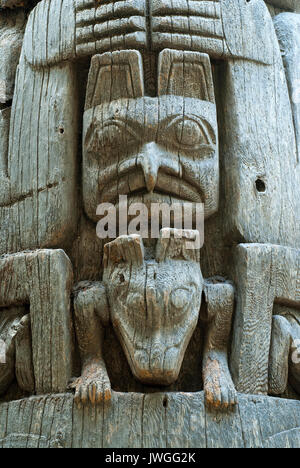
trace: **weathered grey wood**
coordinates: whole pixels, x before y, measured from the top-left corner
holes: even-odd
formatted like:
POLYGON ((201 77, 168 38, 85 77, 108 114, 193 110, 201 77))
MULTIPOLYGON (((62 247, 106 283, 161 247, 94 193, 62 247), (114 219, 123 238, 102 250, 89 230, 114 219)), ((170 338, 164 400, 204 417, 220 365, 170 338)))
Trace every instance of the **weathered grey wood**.
POLYGON ((156 1, 151 7, 151 21, 148 21, 148 0, 131 0, 130 4, 120 1, 115 6, 112 0, 96 7, 93 3, 82 0, 62 0, 62 9, 59 8, 60 0, 46 0, 37 5, 30 17, 25 40, 25 56, 33 66, 44 66, 48 63, 52 65, 66 59, 72 60, 77 57, 86 56, 124 48, 142 50, 149 47, 155 50, 162 50, 163 48, 188 49, 207 53, 216 58, 240 57, 271 64, 272 58, 267 49, 260 47, 260 40, 272 43, 273 27, 267 8, 262 1, 255 1, 248 5, 242 0, 198 1, 196 6, 192 0, 179 0, 175 3, 170 1, 156 1), (44 31, 35 26, 49 21, 51 26, 44 31), (37 52, 32 48, 37 42, 40 46, 37 52), (51 48, 47 48, 47 43, 51 43, 51 48), (250 35, 254 41, 249 41, 250 35), (48 17, 49 9, 51 13, 48 17))
POLYGON ((11 113, 9 152, 8 159, 6 191, 0 201, 0 254, 42 247, 64 247, 74 239, 77 220, 77 195, 76 190, 77 118, 76 88, 74 67, 68 63, 60 66, 39 71, 33 71, 21 58, 16 81, 16 88, 11 113))
POLYGON ((237 305, 232 346, 231 365, 234 381, 239 392, 268 394, 268 368, 271 339, 273 308, 275 302, 293 308, 300 308, 300 283, 299 278, 300 254, 299 250, 267 244, 241 244, 236 248, 234 261, 235 267, 234 276, 237 289, 237 305))
POLYGON ((143 202, 149 204, 153 202, 204 203, 205 217, 211 216, 217 211, 219 190, 218 131, 211 67, 209 57, 201 53, 166 50, 159 55, 158 97, 152 98, 145 96, 142 84, 144 80, 141 56, 138 51, 122 51, 93 57, 89 77, 83 127, 83 195, 86 214, 95 222, 99 219, 96 213, 98 205, 105 202, 117 203, 119 195, 129 195, 129 203, 136 201, 135 191, 144 190, 143 202), (166 186, 170 187, 168 197, 163 195, 166 186), (192 84, 198 76, 200 81, 197 87, 192 84), (140 130, 141 126, 145 127, 145 132, 141 137, 140 130), (178 138, 172 144, 175 134, 178 138), (194 136, 190 144, 190 134, 194 136), (124 99, 128 100, 125 107, 124 99))
POLYGON ((36 397, 0 405, 0 446, 6 447, 75 448, 88 447, 103 448, 124 448, 145 447, 157 449, 162 448, 229 448, 300 447, 299 433, 300 403, 295 401, 264 397, 239 395, 239 405, 233 412, 212 414, 205 411, 203 393, 189 394, 165 393, 149 395, 113 393, 111 404, 99 408, 90 406, 80 409, 73 403, 73 397, 67 394, 54 396, 36 397))
POLYGON ((288 383, 289 361, 289 357, 291 345, 291 327, 288 321, 283 317, 277 315, 273 317, 272 330, 272 334, 270 351, 269 374, 269 392, 274 395, 282 395, 286 389, 288 383))
POLYGON ((103 352, 104 338, 104 328, 111 321, 122 346, 133 375, 144 384, 169 386, 177 381, 186 350, 197 325, 203 293, 208 308, 202 318, 205 323, 206 335, 202 365, 206 404, 214 408, 227 408, 236 404, 236 393, 228 367, 228 347, 234 303, 234 290, 232 286, 218 280, 207 281, 204 286, 199 263, 199 249, 193 249, 188 245, 195 236, 195 231, 180 231, 175 229, 163 229, 157 243, 155 260, 147 261, 141 235, 121 236, 114 241, 106 244, 104 248, 104 268, 103 283, 82 282, 76 287, 74 304, 77 339, 81 356, 82 374, 70 386, 75 389, 75 400, 79 407, 90 402, 94 405, 111 399, 111 384, 108 374, 103 352))
POLYGON ((274 67, 266 67, 247 62, 230 62, 224 71, 223 81, 227 84, 222 91, 221 99, 223 103, 221 113, 224 119, 220 126, 221 158, 223 165, 224 203, 220 200, 223 223, 223 235, 232 242, 258 242, 288 245, 292 247, 299 246, 298 180, 299 174, 299 167, 295 142, 295 135, 290 101, 279 49, 274 36, 273 54, 275 63, 274 67), (278 138, 279 128, 283 138, 278 138))
POLYGON ((22 11, 1 11, 0 18, 0 47, 1 51, 0 58, 0 104, 3 104, 9 101, 13 98, 15 79, 15 75, 20 55, 23 39, 26 22, 26 14, 22 11))
MULTIPOLYGON (((72 373, 72 329, 70 313, 70 296, 73 278, 72 273, 72 267, 69 260, 63 251, 40 250, 30 253, 21 253, 13 255, 8 255, 0 258, 0 307, 10 307, 16 305, 30 304, 30 313, 32 333, 32 354, 35 382, 35 389, 37 393, 44 393, 65 391, 72 373)), ((0 317, 3 312, 0 308, 0 317)))
POLYGON ((8 158, 9 136, 9 130, 11 111, 11 107, 7 107, 0 111, 0 199, 4 201, 4 202, 9 200, 9 190, 8 167, 8 158))
POLYGON ((300 73, 298 65, 300 54, 300 18, 298 14, 288 13, 283 13, 274 17, 274 24, 279 43, 283 61, 285 68, 289 90, 290 99, 293 112, 293 118, 295 130, 298 156, 298 162, 300 158, 300 73))
MULTIPOLYGON (((298 78, 299 30, 299 0, 141 0, 96 2, 89 0, 44 0, 20 5, 19 0, 0 0, 0 256, 0 319, 0 336, 7 348, 7 364, 0 366, 0 390, 4 401, 18 400, 26 394, 66 391, 70 377, 75 391, 75 406, 72 395, 45 396, 0 405, 0 446, 11 447, 130 447, 249 447, 300 446, 299 403, 280 399, 239 396, 239 406, 228 363, 231 343, 231 370, 239 392, 277 395, 298 399, 300 392, 300 368, 297 343, 300 335, 300 223, 299 106, 295 99, 298 78), (191 202, 193 225, 196 205, 204 203, 205 236, 200 265, 199 250, 189 252, 184 239, 141 239, 131 232, 120 238, 117 229, 108 240, 96 238, 101 226, 99 203, 114 203, 118 214, 124 209, 118 196, 128 194, 130 210, 137 201, 147 207, 146 224, 152 224, 151 203, 191 202), (73 351, 71 305, 73 299, 79 356, 73 351), (117 394, 113 389, 139 393, 117 394), (168 392, 157 393, 164 385, 168 385, 168 392), (204 389, 204 394, 185 392, 204 389)), ((166 230, 175 234, 176 217, 173 212, 166 230)), ((126 220, 139 226, 131 211, 126 220)))

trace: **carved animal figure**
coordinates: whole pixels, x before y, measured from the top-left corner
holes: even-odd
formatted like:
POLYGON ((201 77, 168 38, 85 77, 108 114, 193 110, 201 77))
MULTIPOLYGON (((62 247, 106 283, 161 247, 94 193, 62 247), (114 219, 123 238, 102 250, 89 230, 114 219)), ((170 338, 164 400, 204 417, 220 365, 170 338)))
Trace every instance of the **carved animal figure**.
POLYGON ((198 323, 203 293, 207 304, 207 313, 203 319, 207 321, 203 363, 203 378, 207 404, 217 407, 228 408, 236 403, 236 394, 228 367, 227 355, 234 301, 233 287, 228 283, 214 284, 203 280, 199 260, 199 250, 188 248, 188 243, 195 238, 195 231, 183 231, 181 239, 177 230, 163 229, 157 244, 155 259, 146 261, 142 238, 136 235, 120 237, 105 246, 104 259, 104 274, 102 283, 80 284, 77 290, 74 303, 76 328, 82 363, 82 376, 71 385, 77 390, 75 398, 78 403, 85 403, 89 400, 94 404, 104 399, 109 400, 111 396, 110 383, 102 353, 103 337, 103 327, 111 321, 120 341, 134 376, 145 384, 168 386, 177 379, 187 346, 198 323))

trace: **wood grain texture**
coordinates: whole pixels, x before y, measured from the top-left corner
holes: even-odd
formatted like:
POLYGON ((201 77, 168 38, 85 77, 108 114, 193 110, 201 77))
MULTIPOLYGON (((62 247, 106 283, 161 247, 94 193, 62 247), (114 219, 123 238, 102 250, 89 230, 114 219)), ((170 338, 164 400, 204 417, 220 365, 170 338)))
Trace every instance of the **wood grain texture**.
POLYGON ((300 53, 300 18, 298 14, 290 13, 282 13, 274 17, 274 24, 279 43, 286 74, 293 115, 293 120, 295 129, 297 148, 298 162, 300 158, 300 86, 300 74, 298 64, 300 53))
POLYGON ((0 111, 0 199, 4 201, 8 201, 9 197, 8 162, 9 135, 9 131, 11 111, 11 107, 7 107, 0 111))
POLYGON ((271 243, 299 247, 299 214, 298 191, 299 163, 297 155, 292 111, 279 48, 274 46, 274 67, 266 67, 247 62, 230 62, 224 71, 222 78, 224 84, 220 95, 222 106, 219 114, 223 123, 219 127, 222 144, 220 149, 223 173, 224 203, 220 200, 223 222, 223 235, 232 244, 234 240, 238 243, 245 242, 271 243))
POLYGON ((299 298, 299 250, 266 244, 241 244, 235 250, 235 270, 234 275, 237 292, 237 305, 232 346, 231 368, 237 389, 241 392, 268 394, 268 368, 274 303, 277 303, 298 309, 300 305, 299 298))
POLYGON ((86 405, 89 401, 94 405, 111 399, 111 383, 107 370, 108 359, 104 356, 104 330, 111 322, 122 346, 132 373, 139 382, 146 385, 165 387, 176 383, 181 369, 185 353, 198 324, 202 298, 204 294, 207 309, 200 317, 204 322, 205 334, 204 355, 202 365, 206 403, 214 408, 223 409, 236 404, 236 394, 228 366, 228 347, 234 307, 234 287, 222 279, 213 279, 204 283, 199 264, 199 249, 191 248, 191 243, 196 237, 196 231, 169 229, 162 230, 156 246, 155 259, 148 259, 141 236, 137 235, 121 236, 104 246, 104 267, 103 282, 81 282, 74 290, 75 296, 74 300, 75 322, 82 367, 81 376, 73 381, 72 386, 75 390, 75 400, 78 405, 86 405))
POLYGON ((77 122, 76 81, 73 66, 69 63, 39 71, 33 70, 24 61, 22 56, 18 69, 15 94, 11 111, 9 149, 7 164, 7 174, 6 189, 0 202, 0 253, 6 253, 42 247, 64 247, 74 239, 77 216, 76 168, 77 164, 77 122))
POLYGON ((180 203, 187 201, 193 203, 204 203, 205 218, 211 216, 218 210, 219 181, 218 132, 211 66, 208 55, 195 52, 183 52, 166 49, 159 54, 159 75, 157 79, 158 97, 150 97, 144 94, 144 77, 141 54, 136 51, 124 51, 109 53, 94 57, 91 64, 87 89, 87 96, 83 127, 83 195, 86 214, 92 221, 98 222, 97 208, 100 203, 118 203, 119 195, 129 195, 128 203, 143 202, 150 208, 151 202, 180 203), (192 84, 199 79, 199 86, 192 84), (194 137, 191 143, 190 134, 194 137))
POLYGON ((231 448, 300 448, 300 403, 295 401, 266 397, 239 395, 239 405, 232 413, 211 413, 205 409, 203 393, 160 393, 149 395, 131 393, 125 394, 113 392, 111 404, 95 408, 91 406, 80 409, 73 403, 73 397, 67 394, 54 396, 36 397, 0 405, 0 448, 123 448, 231 448))
POLYGON ((70 296, 73 278, 72 273, 72 267, 69 260, 63 251, 40 250, 30 253, 20 253, 13 255, 8 255, 0 258, 0 307, 5 308, 17 305, 30 305, 30 315, 32 339, 32 358, 33 362, 36 393, 44 393, 65 391, 69 380, 72 375, 72 328, 70 312, 70 296))
POLYGON ((64 60, 122 49, 153 50, 158 52, 166 48, 198 51, 210 54, 213 58, 243 58, 264 63, 272 63, 272 55, 268 55, 268 47, 264 48, 259 47, 260 41, 272 43, 272 22, 267 8, 262 0, 257 0, 246 3, 242 0, 205 1, 179 0, 175 2, 165 1, 132 0, 128 2, 110 0, 97 6, 92 2, 84 0, 43 0, 31 13, 25 38, 25 55, 30 64, 36 67, 57 63, 64 60), (46 29, 40 29, 37 25, 42 23, 47 24, 46 29), (34 48, 34 44, 39 44, 37 52, 34 48))
MULTIPOLYGON (((95 2, 91 0, 42 0, 30 13, 23 42, 26 17, 23 10, 0 12, 0 236, 0 300, 0 336, 8 347, 8 365, 0 367, 0 390, 7 400, 19 396, 8 388, 15 377, 21 391, 41 394, 66 391, 69 379, 81 371, 73 368, 73 342, 71 312, 72 269, 80 283, 74 292, 74 314, 83 374, 72 383, 76 390, 75 403, 71 394, 33 398, 0 405, 0 446, 40 447, 130 447, 245 447, 300 446, 300 412, 298 402, 239 395, 237 404, 235 387, 243 393, 290 395, 298 399, 300 390, 300 365, 290 359, 300 334, 300 222, 299 107, 294 98, 298 73, 300 27, 296 0, 222 0, 140 0, 95 2), (205 204, 206 236, 200 268, 199 252, 189 255, 179 242, 142 243, 128 235, 105 244, 96 240, 97 205, 101 202, 117 202, 118 196, 127 194, 132 202, 185 201, 205 204), (175 393, 171 391, 204 388, 204 394, 175 393), (228 367, 228 345, 232 336, 231 368, 234 384, 228 367), (144 393, 116 394, 113 389, 140 390, 144 393), (154 393, 166 385, 171 393, 154 393), (232 412, 219 411, 232 405, 232 412), (231 336, 235 302, 235 322, 231 336)), ((18 0, 0 0, 0 7, 16 7, 18 0)))
POLYGON ((0 105, 10 101, 13 97, 16 71, 20 55, 26 23, 26 14, 22 11, 1 11, 0 16, 0 47, 1 51, 0 60, 0 105))

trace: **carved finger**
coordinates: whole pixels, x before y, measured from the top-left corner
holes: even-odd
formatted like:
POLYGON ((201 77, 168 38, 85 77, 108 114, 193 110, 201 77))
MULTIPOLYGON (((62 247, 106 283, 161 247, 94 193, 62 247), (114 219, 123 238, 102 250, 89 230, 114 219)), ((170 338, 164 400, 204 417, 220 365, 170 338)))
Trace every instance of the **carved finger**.
POLYGON ((104 399, 104 395, 103 382, 98 382, 96 385, 96 403, 101 403, 104 399))
POLYGON ((230 390, 227 389, 223 391, 222 390, 221 405, 223 409, 228 409, 230 404, 230 390))
POLYGON ((108 382, 104 384, 104 400, 106 401, 110 401, 112 396, 111 391, 111 386, 109 382, 108 382))
POLYGON ((215 409, 219 408, 222 404, 222 397, 220 388, 215 388, 213 392, 213 405, 215 409))
POLYGON ((90 401, 94 406, 96 403, 96 399, 97 387, 95 383, 91 383, 89 386, 89 397, 90 401))
POLYGON ((78 387, 76 390, 74 400, 79 409, 81 408, 81 387, 78 387))
POLYGON ((213 392, 209 389, 206 389, 205 392, 205 402, 208 407, 213 407, 214 405, 214 396, 213 392))
POLYGON ((88 390, 87 386, 82 386, 81 389, 81 401, 83 405, 86 405, 88 401, 88 390))
POLYGON ((231 390, 230 395, 230 405, 233 406, 237 405, 238 403, 238 396, 236 391, 235 390, 231 390))

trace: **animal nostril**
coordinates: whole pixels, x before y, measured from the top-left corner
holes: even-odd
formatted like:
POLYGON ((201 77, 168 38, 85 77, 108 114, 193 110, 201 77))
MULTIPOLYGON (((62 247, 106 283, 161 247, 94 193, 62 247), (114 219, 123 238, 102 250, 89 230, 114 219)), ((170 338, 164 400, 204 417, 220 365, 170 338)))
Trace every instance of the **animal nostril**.
POLYGON ((163 407, 166 408, 168 407, 168 398, 166 395, 163 400, 163 407))

